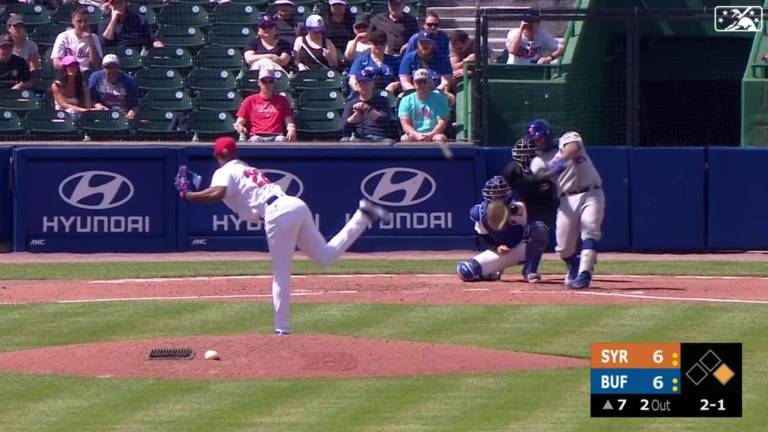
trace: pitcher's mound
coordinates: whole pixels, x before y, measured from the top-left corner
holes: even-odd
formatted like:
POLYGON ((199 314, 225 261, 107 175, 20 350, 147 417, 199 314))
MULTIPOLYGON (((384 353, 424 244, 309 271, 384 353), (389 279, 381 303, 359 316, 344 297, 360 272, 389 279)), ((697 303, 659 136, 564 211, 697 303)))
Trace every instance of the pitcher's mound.
POLYGON ((535 370, 586 366, 588 361, 574 358, 440 344, 368 339, 326 335, 301 335, 279 336, 259 334, 246 335, 177 337, 137 341, 124 341, 61 346, 39 349, 0 353, 0 371, 36 374, 55 374, 94 377, 124 378, 219 379, 255 379, 329 377, 379 377, 481 373, 522 370, 535 370), (192 360, 148 360, 151 349, 164 347, 192 348, 196 355, 192 360), (203 353, 207 350, 217 350, 221 360, 204 360, 203 353))

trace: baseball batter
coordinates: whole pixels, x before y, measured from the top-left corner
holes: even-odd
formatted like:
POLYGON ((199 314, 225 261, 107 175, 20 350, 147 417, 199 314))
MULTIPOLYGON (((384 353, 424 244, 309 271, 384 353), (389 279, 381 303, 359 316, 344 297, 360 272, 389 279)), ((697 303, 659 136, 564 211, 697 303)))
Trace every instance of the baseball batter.
MULTIPOLYGON (((515 192, 519 194, 520 200, 525 204, 529 221, 540 223, 541 229, 546 229, 545 238, 549 237, 548 231, 554 226, 555 218, 559 204, 556 185, 549 179, 541 179, 534 176, 530 170, 530 163, 537 154, 537 149, 534 143, 535 136, 527 135, 516 142, 512 149, 512 159, 503 170, 503 176, 515 192)), ((542 255, 547 244, 546 240, 538 249, 529 244, 526 250, 526 259, 522 269, 523 278, 531 283, 537 283, 542 279, 538 271, 542 255)))
POLYGON ((530 249, 543 251, 546 244, 548 230, 543 224, 536 222, 528 224, 525 204, 515 199, 511 187, 502 176, 496 176, 486 182, 482 190, 483 201, 470 209, 470 219, 475 223, 475 230, 480 236, 481 242, 487 247, 485 251, 466 261, 460 262, 457 267, 458 276, 466 282, 499 280, 505 269, 523 262, 526 258, 526 250, 530 249))
POLYGON ((290 334, 290 286, 292 258, 297 246, 320 266, 328 265, 337 259, 363 232, 369 224, 379 219, 387 219, 391 216, 388 211, 365 200, 360 200, 358 209, 344 227, 327 243, 314 223, 310 210, 304 201, 295 197, 286 195, 279 185, 273 183, 258 170, 239 160, 235 140, 230 137, 220 137, 215 141, 214 156, 220 166, 213 175, 209 188, 199 191, 191 191, 189 178, 177 179, 177 187, 181 198, 189 201, 214 203, 222 201, 243 220, 254 221, 263 218, 272 265, 273 277, 272 287, 274 310, 275 333, 279 335, 290 334))
POLYGON ((601 238, 601 227, 604 214, 605 202, 601 178, 588 155, 580 135, 576 132, 568 132, 561 136, 555 149, 552 131, 547 122, 541 119, 530 122, 528 132, 535 137, 535 142, 541 153, 531 163, 531 171, 542 178, 551 178, 557 183, 560 202, 556 219, 556 252, 565 261, 568 271, 564 285, 570 288, 580 289, 589 287, 597 258, 598 243, 601 238), (581 240, 581 256, 578 255, 579 240, 581 240))

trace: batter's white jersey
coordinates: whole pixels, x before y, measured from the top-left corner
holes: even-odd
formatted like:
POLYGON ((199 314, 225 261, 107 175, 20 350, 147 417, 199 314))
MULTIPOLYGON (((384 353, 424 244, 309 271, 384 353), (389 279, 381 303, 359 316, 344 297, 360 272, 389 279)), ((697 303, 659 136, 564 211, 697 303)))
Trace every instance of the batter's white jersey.
POLYGON ((602 185, 602 180, 599 174, 595 168, 588 154, 580 136, 577 132, 566 132, 559 140, 559 149, 562 150, 566 144, 573 142, 578 143, 579 149, 575 156, 567 163, 564 171, 555 179, 559 189, 560 193, 568 193, 593 187, 602 185))
POLYGON ((241 161, 236 159, 228 162, 216 170, 211 181, 211 187, 226 187, 226 195, 222 201, 243 220, 254 221, 265 215, 265 203, 272 196, 281 196, 285 195, 280 186, 270 182, 261 172, 241 161))

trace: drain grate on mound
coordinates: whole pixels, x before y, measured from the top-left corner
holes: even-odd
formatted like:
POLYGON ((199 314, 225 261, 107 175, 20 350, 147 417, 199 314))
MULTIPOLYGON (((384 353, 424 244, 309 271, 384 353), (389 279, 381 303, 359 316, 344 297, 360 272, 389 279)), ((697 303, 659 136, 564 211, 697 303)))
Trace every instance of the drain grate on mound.
POLYGON ((190 360, 194 358, 195 352, 190 348, 155 348, 150 351, 148 359, 151 360, 190 360))

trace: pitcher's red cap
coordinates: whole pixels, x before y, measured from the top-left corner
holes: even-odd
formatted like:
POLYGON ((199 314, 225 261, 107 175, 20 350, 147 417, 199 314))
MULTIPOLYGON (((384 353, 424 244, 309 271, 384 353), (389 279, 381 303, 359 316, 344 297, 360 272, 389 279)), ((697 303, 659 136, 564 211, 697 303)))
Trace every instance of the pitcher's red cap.
POLYGON ((223 154, 236 155, 237 153, 236 141, 232 137, 228 136, 223 136, 216 139, 214 143, 214 155, 219 156, 223 154))

